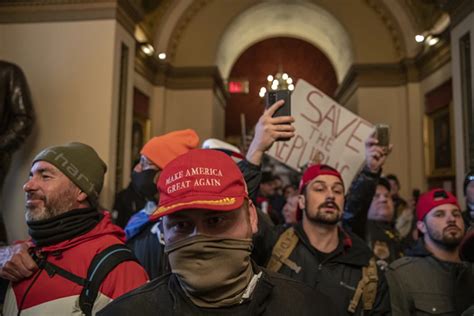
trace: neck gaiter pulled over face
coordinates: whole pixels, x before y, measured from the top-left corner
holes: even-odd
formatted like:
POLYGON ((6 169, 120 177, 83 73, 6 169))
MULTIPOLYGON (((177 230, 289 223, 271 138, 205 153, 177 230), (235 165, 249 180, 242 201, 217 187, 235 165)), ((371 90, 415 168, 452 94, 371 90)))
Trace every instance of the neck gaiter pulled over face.
POLYGON ((197 235, 183 239, 165 246, 165 251, 168 255, 172 271, 178 278, 181 287, 194 304, 200 307, 215 308, 239 304, 242 299, 242 295, 246 289, 253 275, 252 266, 250 260, 250 255, 252 248, 252 239, 238 239, 226 238, 203 235, 197 235))

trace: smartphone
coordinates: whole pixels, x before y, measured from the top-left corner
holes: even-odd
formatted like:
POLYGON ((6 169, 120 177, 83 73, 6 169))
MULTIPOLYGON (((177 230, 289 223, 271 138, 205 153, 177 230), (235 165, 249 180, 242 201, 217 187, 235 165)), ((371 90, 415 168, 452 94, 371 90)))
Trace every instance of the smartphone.
POLYGON ((266 94, 265 103, 267 108, 274 104, 276 102, 280 100, 284 100, 286 102, 274 113, 273 117, 286 116, 290 116, 291 114, 291 92, 288 90, 276 90, 274 91, 268 91, 266 94))
POLYGON ((389 130, 389 126, 385 124, 377 124, 376 126, 376 130, 375 135, 378 141, 378 145, 384 147, 388 148, 390 141, 389 130))
MULTIPOLYGON (((291 116, 291 92, 288 90, 276 90, 274 91, 268 91, 265 98, 266 108, 270 107, 272 105, 276 102, 280 100, 285 100, 284 104, 279 108, 275 112, 272 117, 287 116, 291 116)), ((277 141, 286 141, 290 140, 290 138, 278 138, 277 141)))

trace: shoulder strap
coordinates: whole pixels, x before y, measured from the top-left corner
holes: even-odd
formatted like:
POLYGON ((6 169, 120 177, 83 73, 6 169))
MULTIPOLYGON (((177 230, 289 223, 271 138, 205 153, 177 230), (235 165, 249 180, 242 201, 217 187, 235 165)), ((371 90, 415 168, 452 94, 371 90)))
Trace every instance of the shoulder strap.
POLYGON ((290 227, 281 234, 277 242, 273 248, 271 257, 267 265, 267 269, 271 271, 278 272, 282 266, 284 264, 297 273, 302 269, 293 261, 288 258, 296 246, 299 239, 295 232, 293 227, 290 227))
POLYGON ((122 244, 115 244, 95 255, 88 269, 87 278, 85 279, 74 274, 48 261, 47 256, 43 257, 38 257, 34 251, 30 251, 30 254, 41 270, 44 269, 51 278, 56 274, 57 274, 83 287, 82 291, 79 298, 79 304, 82 311, 85 315, 91 315, 93 306, 101 285, 106 276, 119 264, 126 261, 138 261, 129 248, 122 244))
POLYGON ((38 265, 40 269, 44 269, 50 277, 52 277, 56 274, 60 275, 60 276, 69 280, 81 286, 85 286, 87 282, 87 280, 76 275, 50 262, 45 258, 37 259, 38 257, 34 258, 33 258, 38 265))
POLYGON ((368 281, 365 286, 363 296, 362 296, 364 304, 364 310, 371 310, 375 301, 377 292, 378 277, 377 266, 375 258, 371 258, 368 266, 365 271, 368 281))
POLYGON ((109 247, 96 255, 93 259, 89 267, 87 276, 86 285, 84 286, 79 299, 79 306, 85 315, 91 315, 93 306, 98 294, 100 286, 110 272, 119 264, 126 261, 138 261, 129 248, 122 244, 117 244, 109 247))
POLYGON ((348 312, 355 313, 358 304, 362 297, 363 303, 363 310, 371 310, 375 301, 377 292, 378 276, 377 271, 377 267, 375 258, 371 258, 367 267, 363 267, 362 272, 362 277, 358 284, 353 297, 348 308, 348 312))

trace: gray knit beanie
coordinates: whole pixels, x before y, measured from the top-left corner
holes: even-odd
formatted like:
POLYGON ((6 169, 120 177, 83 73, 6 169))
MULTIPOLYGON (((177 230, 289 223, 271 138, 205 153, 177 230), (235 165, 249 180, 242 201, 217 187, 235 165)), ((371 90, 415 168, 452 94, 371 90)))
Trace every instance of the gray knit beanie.
POLYGON ((108 167, 101 159, 93 148, 83 143, 74 142, 65 145, 49 147, 40 152, 33 160, 32 165, 38 161, 45 161, 52 164, 57 168, 65 175, 78 187, 87 195, 90 202, 95 203, 98 198, 103 186, 104 176, 108 167))

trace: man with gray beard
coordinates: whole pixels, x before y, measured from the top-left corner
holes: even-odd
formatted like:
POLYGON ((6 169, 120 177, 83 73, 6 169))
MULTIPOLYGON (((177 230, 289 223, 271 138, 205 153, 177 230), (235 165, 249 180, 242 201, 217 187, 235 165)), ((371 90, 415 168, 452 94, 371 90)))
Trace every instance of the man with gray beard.
POLYGON ((460 257, 460 245, 465 233, 464 224, 461 211, 456 197, 443 189, 434 189, 420 196, 416 209, 417 217, 417 228, 423 235, 415 248, 409 255, 394 262, 390 265, 386 275, 389 285, 392 310, 392 315, 458 315, 469 307, 472 302, 467 296, 474 291, 474 264, 462 261, 460 257))
POLYGON ((143 268, 130 255, 131 251, 124 246, 124 233, 119 227, 112 224, 109 213, 98 209, 98 198, 102 189, 106 166, 92 147, 81 143, 70 143, 65 145, 46 148, 35 157, 32 163, 29 177, 23 187, 26 194, 26 211, 25 215, 31 240, 30 257, 16 255, 17 260, 27 259, 29 263, 24 272, 18 270, 18 266, 9 261, 2 269, 2 276, 10 274, 10 279, 15 280, 8 289, 3 308, 3 315, 14 315, 22 313, 30 315, 53 315, 94 314, 114 299, 146 282, 148 278, 143 268), (107 261, 107 269, 100 265, 107 261), (103 275, 98 280, 94 275, 103 275), (22 279, 25 274, 32 277, 22 279), (33 258, 37 265, 32 264, 33 258))

